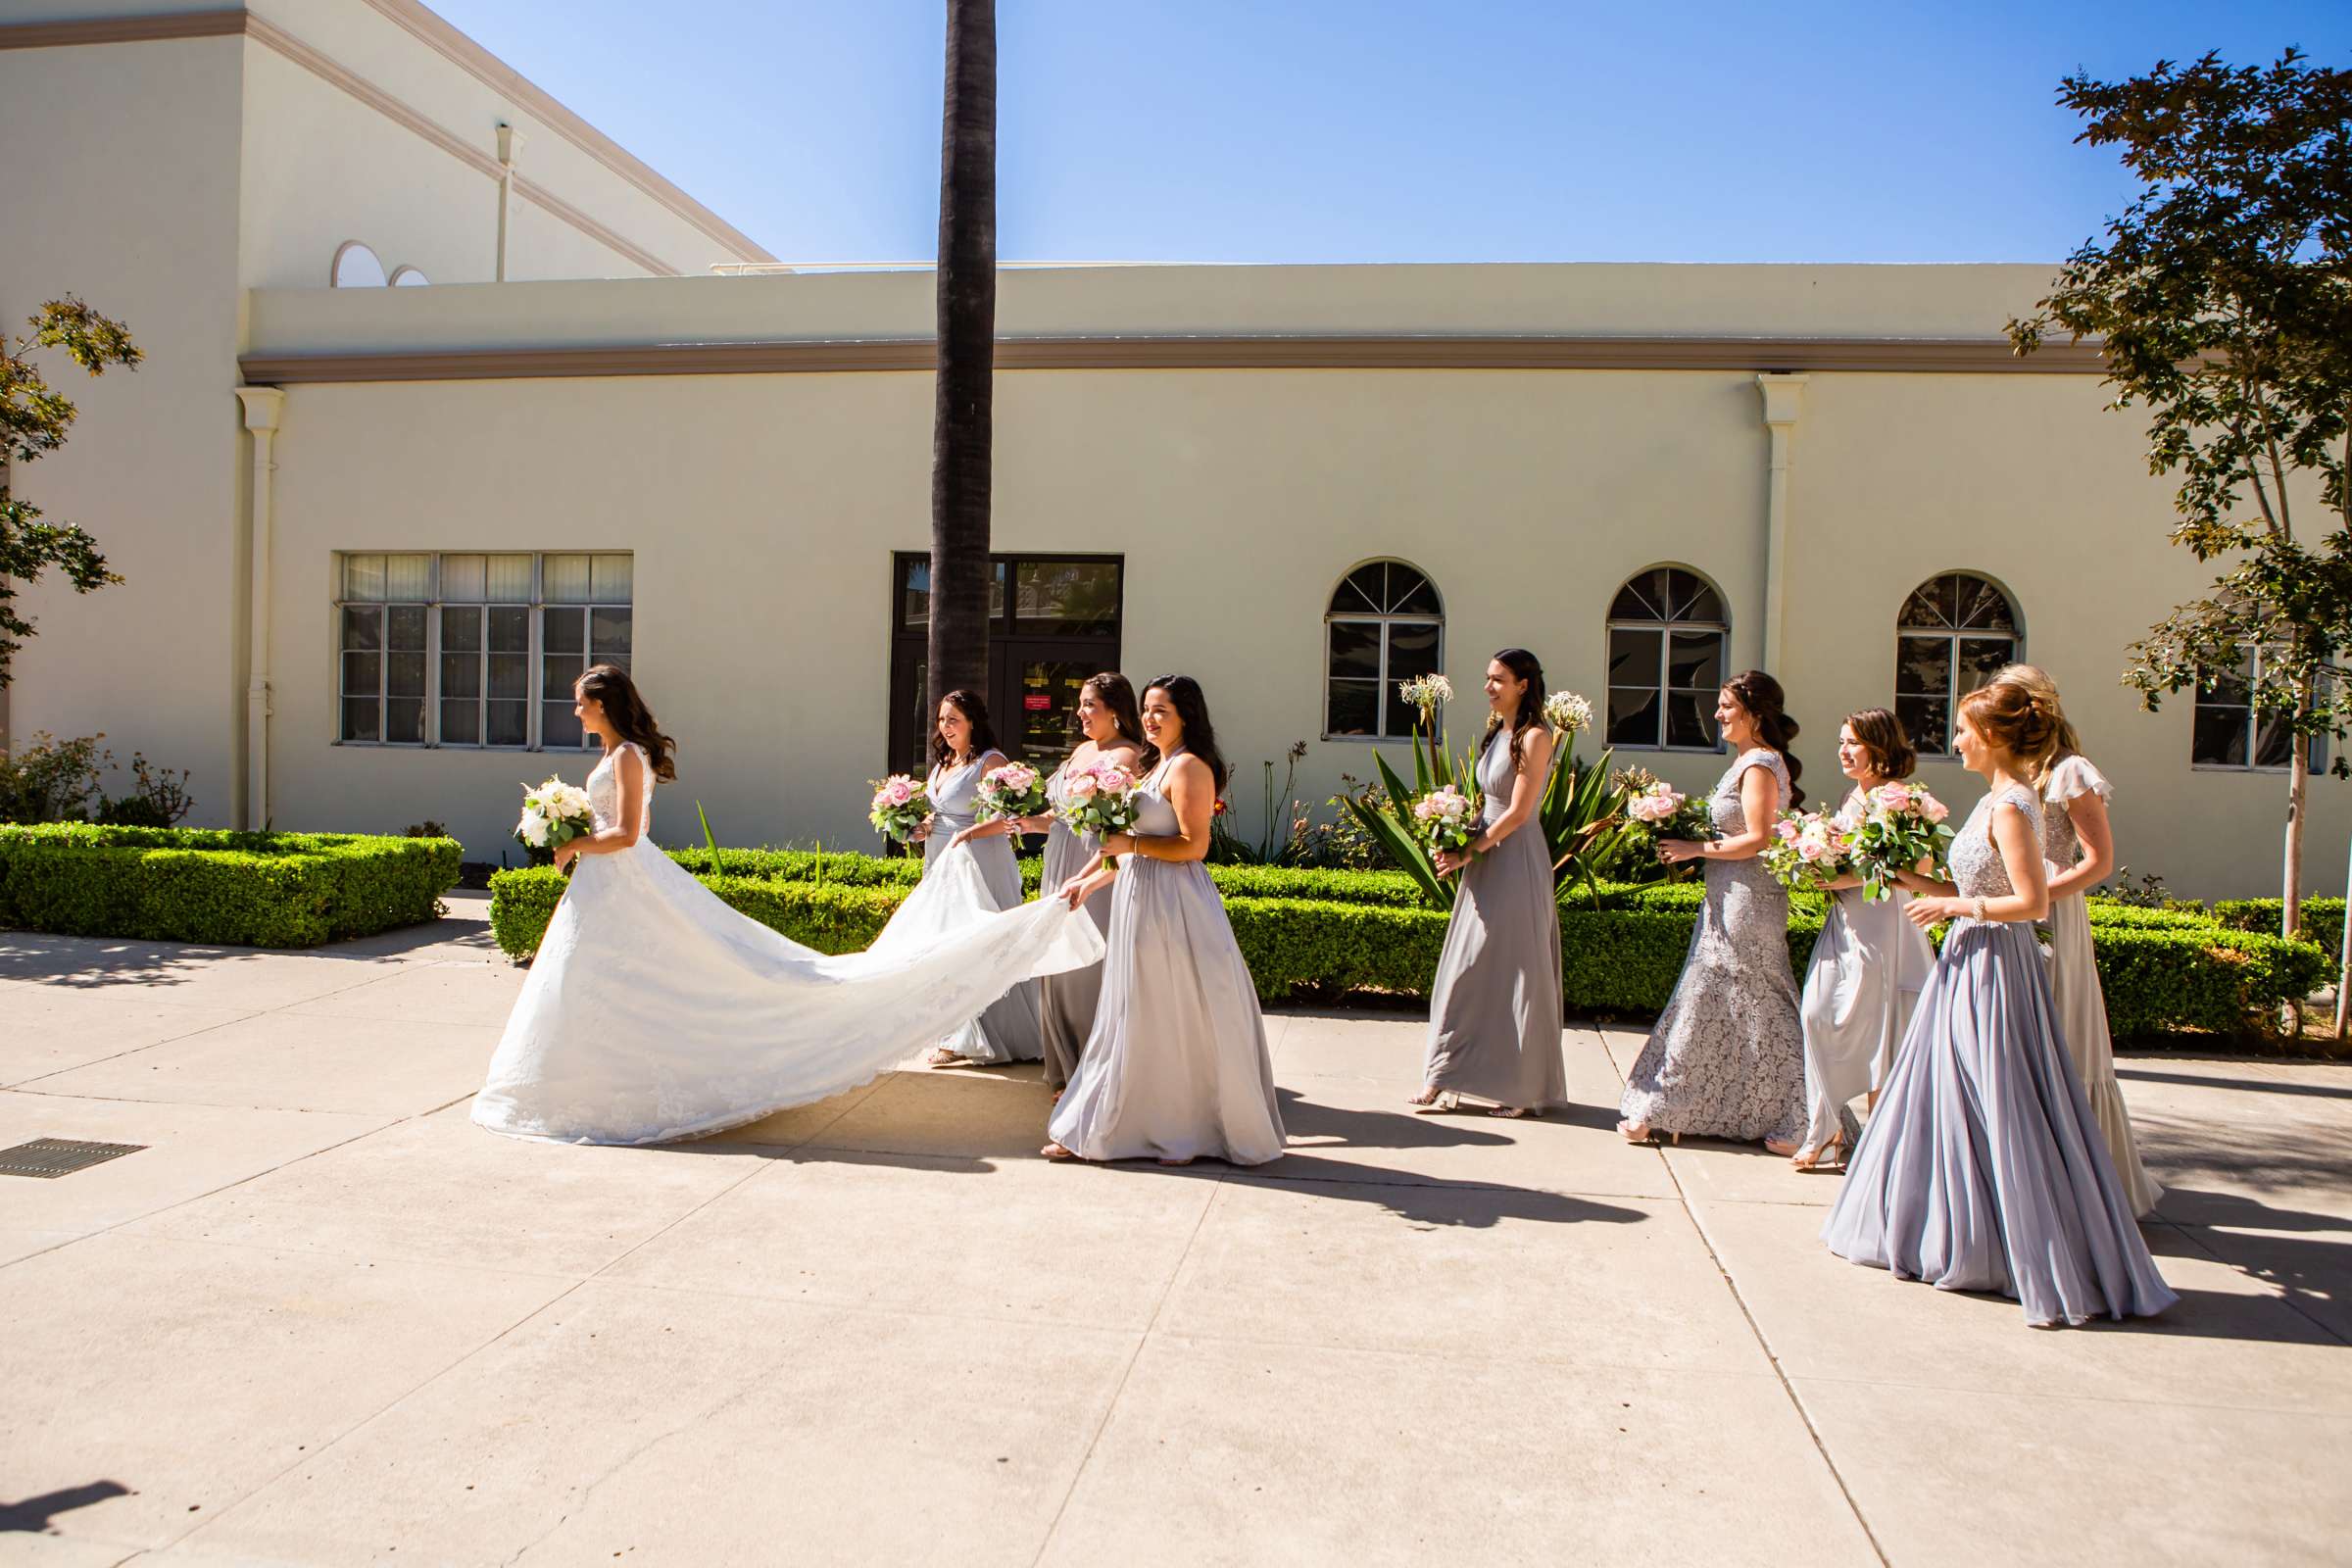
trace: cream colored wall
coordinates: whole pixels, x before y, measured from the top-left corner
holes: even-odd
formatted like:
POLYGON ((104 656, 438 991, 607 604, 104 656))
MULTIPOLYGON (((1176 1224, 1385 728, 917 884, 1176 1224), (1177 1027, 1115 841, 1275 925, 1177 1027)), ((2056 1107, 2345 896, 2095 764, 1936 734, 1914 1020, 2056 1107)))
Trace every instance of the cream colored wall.
MULTIPOLYGON (((657 835, 686 842, 699 799, 725 839, 869 844, 861 799, 885 761, 889 555, 926 547, 930 388, 925 375, 646 378, 291 388, 279 452, 278 716, 271 760, 280 824, 397 828, 428 814, 452 822, 478 856, 499 853, 521 778, 546 771, 548 758, 333 746, 330 562, 338 548, 629 549, 635 551, 638 673, 684 752, 657 835)), ((1005 374, 999 383, 995 543, 1001 551, 1122 551, 1127 566, 1123 665, 1139 678, 1182 667, 1204 681, 1240 775, 1233 793, 1246 830, 1257 815, 1258 762, 1306 738, 1298 794, 1315 802, 1371 765, 1364 743, 1319 740, 1323 609, 1336 578, 1362 559, 1396 555, 1429 570, 1446 598, 1457 728, 1472 727, 1485 656, 1507 642, 1534 647, 1558 684, 1603 698, 1606 605, 1628 573, 1666 561, 1699 567, 1733 605, 1736 664, 1760 651, 1766 439, 1754 378, 1729 372, 1051 372, 1005 374)), ((1894 612, 1920 579, 1958 566, 1995 574, 2022 600, 2032 652, 2058 674, 2101 762, 2117 775, 2126 858, 2200 893, 2262 893, 2275 881, 2277 781, 2191 771, 2185 704, 2149 718, 2111 685, 2124 644, 2197 580, 2163 540, 2164 495, 2140 470, 2132 421, 2100 413, 2096 386, 2074 377, 1815 375, 1798 440, 1791 507, 1787 679, 1816 798, 1834 787, 1838 715, 1891 698, 1894 612)), ((2333 783, 2321 780, 2309 868, 2315 885, 2336 889, 2349 816, 2333 783)), ((1716 758, 1642 758, 1685 787, 1711 783, 1716 758)), ((1929 776, 1959 805, 1975 799, 1974 781, 1939 763, 1929 776)))
POLYGON ((72 292, 126 323, 148 358, 139 370, 90 381, 58 355, 45 358, 59 387, 80 405, 81 416, 65 450, 15 470, 20 493, 60 520, 86 526, 126 581, 86 597, 74 596, 52 575, 24 604, 40 630, 20 654, 9 707, 13 735, 104 733, 124 761, 135 747, 160 764, 191 770, 199 824, 227 824, 237 804, 242 685, 235 631, 244 612, 236 369, 240 39, 219 38, 0 52, 0 145, 11 148, 0 192, 0 320, 15 328, 46 299, 72 292))

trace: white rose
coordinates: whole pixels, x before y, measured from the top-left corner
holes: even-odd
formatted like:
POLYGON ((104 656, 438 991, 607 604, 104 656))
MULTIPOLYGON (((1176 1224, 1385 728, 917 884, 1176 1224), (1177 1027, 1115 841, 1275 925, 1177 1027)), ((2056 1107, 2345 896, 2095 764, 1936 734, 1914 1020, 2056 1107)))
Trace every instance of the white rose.
POLYGON ((520 832, 526 844, 534 848, 547 848, 551 835, 551 827, 548 819, 537 811, 525 811, 520 824, 520 832))

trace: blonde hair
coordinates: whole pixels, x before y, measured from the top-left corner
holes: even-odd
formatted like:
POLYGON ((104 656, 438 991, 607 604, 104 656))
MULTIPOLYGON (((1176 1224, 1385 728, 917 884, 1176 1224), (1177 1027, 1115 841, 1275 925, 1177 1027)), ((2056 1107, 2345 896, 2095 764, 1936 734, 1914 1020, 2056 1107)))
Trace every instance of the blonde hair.
POLYGON ((2059 736, 2063 720, 2049 702, 2020 683, 1995 681, 1967 694, 1959 703, 1960 713, 1989 743, 2012 755, 2036 783, 2044 779, 2059 755, 2059 736))
POLYGON ((2042 668, 2029 663, 2013 662, 1998 670, 1987 685, 2015 687, 2027 693, 2036 707, 2050 718, 2054 726, 2054 744, 2048 756, 2034 770, 2034 779, 2037 785, 2045 782, 2050 769, 2067 756, 2078 755, 2082 751, 2080 736, 2064 712, 2057 684, 2042 668))

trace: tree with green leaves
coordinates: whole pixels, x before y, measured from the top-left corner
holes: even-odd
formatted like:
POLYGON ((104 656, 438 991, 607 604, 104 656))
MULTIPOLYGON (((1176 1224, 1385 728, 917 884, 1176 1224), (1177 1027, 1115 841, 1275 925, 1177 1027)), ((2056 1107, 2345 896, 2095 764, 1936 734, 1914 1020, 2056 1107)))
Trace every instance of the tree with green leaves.
POLYGON ((113 367, 134 368, 143 357, 124 327, 73 298, 47 302, 28 321, 31 331, 13 340, 0 333, 0 689, 8 686, 15 653, 36 628, 16 610, 19 593, 55 565, 80 594, 119 581, 90 534, 76 525, 44 521, 42 510, 15 497, 11 484, 12 467, 31 463, 63 446, 77 416, 75 405, 49 385, 31 357, 40 349, 61 349, 93 377, 113 367))
POLYGON ((994 352, 996 290, 996 28, 994 0, 949 0, 936 292, 937 343, 925 733, 944 694, 958 688, 986 689, 988 673, 994 352))
POLYGON ((2084 120, 2078 142, 2115 149, 2142 185, 2132 204, 2068 260, 2046 298, 2006 329, 2018 354, 2031 353, 2054 332, 2101 343, 2112 408, 2147 411, 2150 472, 2178 476, 2172 540, 2222 569, 2204 597, 2177 608, 2132 647, 2124 679, 2152 710, 2168 693, 2240 687, 2287 757, 2283 860, 2284 935, 2299 931, 2310 751, 2318 737, 2346 735, 2352 697, 2335 661, 2352 633, 2352 71, 2319 68, 2291 48, 2269 67, 2230 67, 2211 54, 2187 66, 2162 61, 2145 76, 2106 83, 2081 74, 2064 79, 2058 100, 2084 120))

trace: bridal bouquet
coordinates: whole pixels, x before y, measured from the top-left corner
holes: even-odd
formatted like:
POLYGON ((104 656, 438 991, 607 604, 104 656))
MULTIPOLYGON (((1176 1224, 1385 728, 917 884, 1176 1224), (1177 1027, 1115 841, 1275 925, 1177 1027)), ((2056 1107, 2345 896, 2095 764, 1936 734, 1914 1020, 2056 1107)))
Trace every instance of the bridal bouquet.
POLYGON ((906 774, 895 774, 875 784, 868 817, 877 830, 899 843, 909 843, 933 813, 924 784, 906 774))
POLYGON ((1930 861, 1933 873, 1941 876, 1953 830, 1945 824, 1949 808, 1920 785, 1897 781, 1880 786, 1868 793, 1850 840, 1853 868, 1865 878, 1865 898, 1874 903, 1889 897, 1898 872, 1915 868, 1923 859, 1930 861))
POLYGON ((1048 800, 1043 777, 1035 767, 1021 762, 1009 762, 986 772, 976 789, 978 821, 988 821, 1035 816, 1046 811, 1048 800))
POLYGON ((526 782, 522 812, 514 836, 529 850, 550 852, 573 839, 594 832, 593 816, 588 797, 583 789, 564 783, 559 777, 551 777, 535 789, 526 782))
POLYGON ((1452 785, 1447 785, 1420 798, 1412 807, 1412 816, 1436 851, 1462 851, 1471 843, 1476 815, 1476 804, 1452 785))
POLYGON ((1099 762, 1089 767, 1071 772, 1065 776, 1065 800, 1059 813, 1066 826, 1082 836, 1092 834, 1099 838, 1131 830, 1137 818, 1137 806, 1133 797, 1139 782, 1136 775, 1115 763, 1099 762))
MULTIPOLYGON (((1633 826, 1645 837, 1650 858, 1655 859, 1656 843, 1668 839, 1701 841, 1714 838, 1711 808, 1704 797, 1688 797, 1662 781, 1653 780, 1628 796, 1624 812, 1633 826)), ((1682 875, 1685 868, 1659 862, 1669 876, 1682 875)))
POLYGON ((1856 815, 1816 811, 1784 810, 1760 858, 1773 876, 1791 891, 1822 889, 1847 869, 1848 843, 1860 819, 1856 815))

